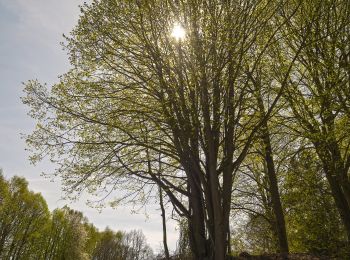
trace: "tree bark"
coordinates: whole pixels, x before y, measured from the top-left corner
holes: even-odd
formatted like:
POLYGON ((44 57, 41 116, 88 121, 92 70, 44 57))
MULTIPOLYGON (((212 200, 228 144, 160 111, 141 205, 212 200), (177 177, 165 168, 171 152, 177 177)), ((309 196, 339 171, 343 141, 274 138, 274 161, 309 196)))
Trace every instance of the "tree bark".
MULTIPOLYGON (((330 185, 332 194, 334 198, 336 205, 347 234, 348 240, 349 242, 350 240, 350 208, 338 182, 335 179, 331 172, 327 171, 326 174, 327 179, 330 185)), ((325 167, 326 171, 328 167, 325 167)))
POLYGON ((347 174, 347 170, 345 167, 345 161, 341 153, 341 149, 339 146, 335 133, 335 127, 334 116, 331 109, 330 99, 327 99, 323 102, 325 106, 323 113, 324 113, 324 117, 322 121, 323 125, 321 133, 325 137, 321 140, 315 140, 313 143, 319 158, 321 160, 326 177, 330 185, 332 194, 334 198, 339 213, 347 234, 348 239, 348 243, 350 243, 350 185, 349 178, 347 174))
MULTIPOLYGON (((275 219, 276 227, 275 227, 278 238, 280 252, 288 254, 289 252, 288 242, 285 222, 283 210, 281 202, 280 197, 277 178, 275 168, 272 149, 270 135, 268 125, 266 119, 261 128, 261 134, 264 146, 264 155, 267 168, 267 172, 269 183, 269 192, 271 196, 273 211, 275 219)), ((258 100, 258 104, 260 112, 262 117, 265 117, 265 111, 263 101, 260 93, 259 92, 258 100)))
POLYGON ((167 241, 167 232, 166 221, 165 210, 163 202, 163 198, 162 189, 159 185, 159 194, 160 204, 162 220, 163 234, 163 242, 165 258, 168 260, 170 259, 170 258, 167 241))
POLYGON ((281 253, 288 253, 289 251, 287 236, 285 222, 284 215, 279 193, 277 177, 276 175, 270 140, 269 133, 266 124, 266 126, 262 128, 264 132, 263 137, 264 144, 265 148, 265 159, 267 167, 267 173, 269 181, 269 191, 271 195, 272 205, 276 223, 276 229, 278 237, 279 245, 279 249, 281 253))
POLYGON ((201 197, 201 192, 199 188, 196 184, 192 175, 189 175, 189 192, 190 190, 189 199, 190 216, 189 219, 189 236, 191 251, 193 252, 195 259, 208 259, 209 252, 208 251, 208 246, 206 242, 205 229, 204 206, 201 197))

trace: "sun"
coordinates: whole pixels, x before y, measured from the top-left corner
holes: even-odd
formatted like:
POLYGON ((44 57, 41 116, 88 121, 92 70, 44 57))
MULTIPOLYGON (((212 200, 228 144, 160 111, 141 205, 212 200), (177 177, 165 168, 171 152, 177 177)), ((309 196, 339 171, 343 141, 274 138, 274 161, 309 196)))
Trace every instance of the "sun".
POLYGON ((180 25, 181 24, 175 23, 173 28, 172 31, 171 36, 175 38, 175 39, 179 41, 185 38, 186 34, 185 29, 180 25))

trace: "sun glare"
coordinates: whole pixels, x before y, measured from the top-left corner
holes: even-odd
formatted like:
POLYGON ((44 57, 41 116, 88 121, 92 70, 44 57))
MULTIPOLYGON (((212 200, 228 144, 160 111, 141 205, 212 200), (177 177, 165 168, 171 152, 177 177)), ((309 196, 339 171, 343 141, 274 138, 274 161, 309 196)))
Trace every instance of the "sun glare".
POLYGON ((186 33, 184 28, 179 24, 175 24, 172 30, 171 36, 175 38, 177 40, 181 40, 185 38, 186 33))

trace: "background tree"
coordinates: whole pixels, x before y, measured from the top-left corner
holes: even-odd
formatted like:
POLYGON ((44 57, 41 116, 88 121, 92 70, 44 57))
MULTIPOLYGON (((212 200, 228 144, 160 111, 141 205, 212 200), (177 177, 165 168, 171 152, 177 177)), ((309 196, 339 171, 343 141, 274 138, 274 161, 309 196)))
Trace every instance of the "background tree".
POLYGON ((153 258, 153 253, 151 248, 147 245, 146 238, 142 232, 141 230, 133 230, 123 235, 125 236, 123 238, 124 245, 127 249, 127 255, 125 259, 130 260, 149 260, 153 258))
POLYGON ((123 238, 124 234, 120 232, 116 233, 115 233, 111 230, 107 228, 106 230, 100 233, 100 237, 95 247, 92 255, 92 259, 97 260, 123 260, 127 258, 127 249, 124 245, 123 242, 123 238))
POLYGON ((10 181, 6 181, 1 174, 0 177, 1 192, 0 217, 0 258, 5 259, 34 259, 36 255, 40 255, 40 243, 43 238, 41 232, 41 228, 49 220, 49 212, 45 201, 40 194, 35 193, 28 190, 28 184, 23 178, 13 177, 10 181))
POLYGON ((87 238, 84 251, 86 252, 90 259, 93 259, 93 255, 96 248, 101 239, 103 232, 100 232, 93 224, 86 222, 84 224, 84 229, 85 229, 87 234, 87 238))
POLYGON ((0 174, 0 246, 0 258, 6 260, 14 259, 43 260, 81 259, 82 260, 88 259, 139 260, 149 260, 154 259, 152 250, 146 241, 145 237, 141 231, 117 232, 107 229, 103 232, 99 232, 98 229, 88 222, 82 213, 71 209, 65 206, 61 209, 56 209, 50 214, 45 201, 41 195, 28 190, 28 184, 24 179, 15 176, 8 181, 0 174))
POLYGON ((338 212, 332 196, 330 188, 322 168, 322 165, 317 156, 313 151, 309 149, 296 154, 291 160, 285 181, 283 185, 285 192, 283 199, 287 212, 286 216, 291 249, 292 252, 310 252, 317 255, 325 255, 337 257, 344 257, 346 253, 346 233, 344 229, 338 212))
POLYGON ((313 146, 321 162, 342 220, 349 238, 350 230, 350 191, 349 171, 350 163, 350 158, 348 150, 349 144, 348 134, 349 130, 349 115, 347 111, 348 102, 344 101, 349 88, 349 20, 350 14, 348 1, 313 1, 308 3, 303 2, 296 16, 289 22, 284 35, 282 48, 295 52, 302 36, 306 36, 306 46, 298 57, 296 66, 290 79, 290 83, 285 95, 289 103, 292 114, 300 126, 298 134, 309 139, 313 146), (300 30, 301 25, 306 24, 305 30, 300 30))

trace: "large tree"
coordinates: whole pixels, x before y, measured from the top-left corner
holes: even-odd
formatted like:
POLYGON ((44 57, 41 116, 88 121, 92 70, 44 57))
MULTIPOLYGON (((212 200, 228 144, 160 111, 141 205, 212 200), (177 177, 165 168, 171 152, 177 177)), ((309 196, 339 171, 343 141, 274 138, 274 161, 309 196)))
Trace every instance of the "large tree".
POLYGON ((82 14, 78 24, 67 39, 66 47, 69 53, 72 69, 61 77, 60 83, 49 89, 33 80, 26 84, 27 95, 23 100, 32 108, 31 115, 39 120, 37 128, 26 140, 34 148, 33 159, 37 160, 48 154, 59 166, 57 171, 68 189, 79 191, 86 189, 92 192, 99 188, 111 189, 132 183, 132 191, 145 195, 145 185, 155 183, 163 189, 178 214, 188 219, 191 249, 197 259, 223 259, 228 252, 230 204, 234 174, 243 160, 256 133, 270 115, 285 86, 294 57, 283 70, 285 80, 273 82, 276 95, 272 95, 273 101, 266 106, 264 116, 256 116, 254 96, 255 91, 246 74, 253 74, 256 68, 278 37, 280 30, 295 12, 299 5, 284 9, 284 1, 206 0, 171 1, 121 1, 101 0, 82 7, 82 14), (175 25, 184 37, 172 37, 172 30, 175 25), (159 153, 163 167, 162 175, 156 174, 159 162, 159 153))

